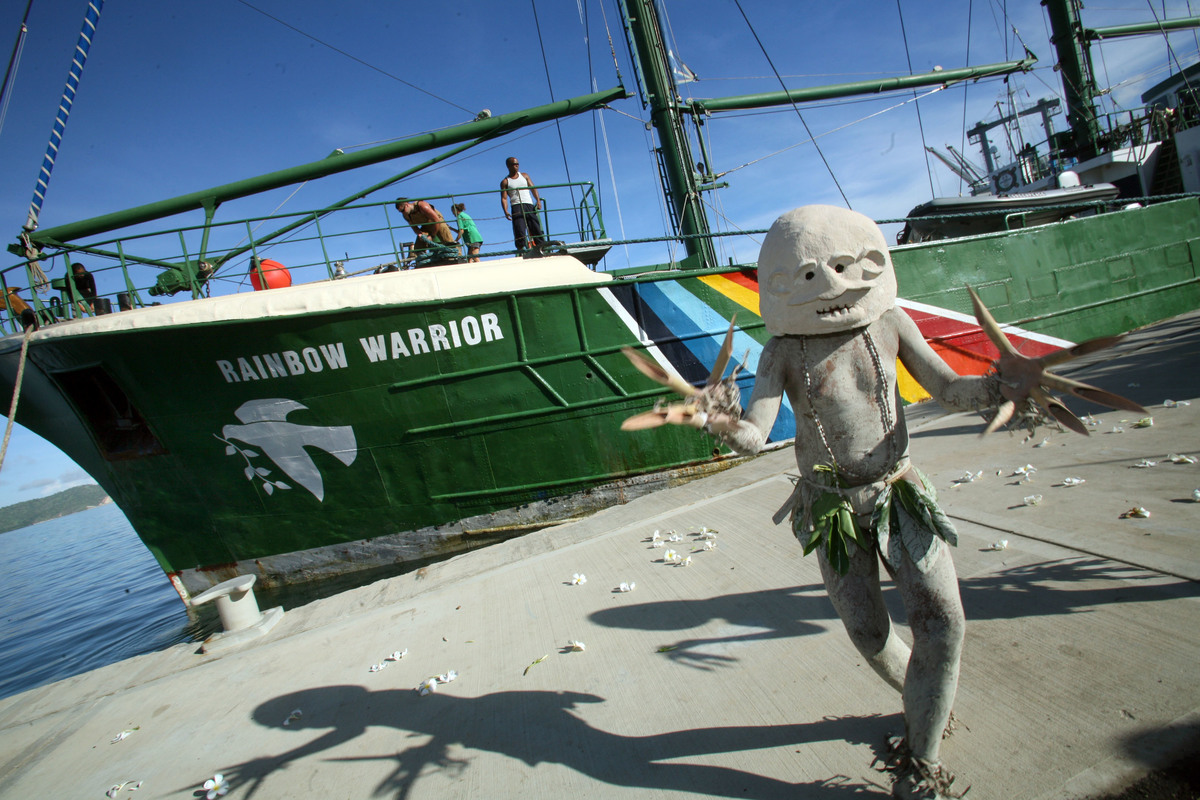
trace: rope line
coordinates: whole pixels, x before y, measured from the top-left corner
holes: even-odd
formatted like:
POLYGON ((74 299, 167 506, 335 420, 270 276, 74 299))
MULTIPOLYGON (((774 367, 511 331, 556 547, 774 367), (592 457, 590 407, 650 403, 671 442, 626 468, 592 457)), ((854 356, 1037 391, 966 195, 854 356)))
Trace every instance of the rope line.
POLYGON ((32 325, 25 329, 15 384, 2 445, 0 445, 0 470, 2 470, 12 432, 23 380, 23 375, 26 362, 29 343, 34 329, 32 325))

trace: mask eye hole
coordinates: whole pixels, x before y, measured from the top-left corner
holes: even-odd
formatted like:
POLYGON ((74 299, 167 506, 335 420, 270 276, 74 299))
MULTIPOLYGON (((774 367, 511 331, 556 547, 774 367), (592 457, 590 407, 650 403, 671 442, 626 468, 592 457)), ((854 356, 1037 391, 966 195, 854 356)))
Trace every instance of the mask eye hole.
POLYGON ((805 273, 805 279, 810 280, 814 279, 815 275, 815 271, 810 270, 805 273))
POLYGON ((840 274, 845 272, 846 266, 843 264, 836 264, 835 271, 840 274))

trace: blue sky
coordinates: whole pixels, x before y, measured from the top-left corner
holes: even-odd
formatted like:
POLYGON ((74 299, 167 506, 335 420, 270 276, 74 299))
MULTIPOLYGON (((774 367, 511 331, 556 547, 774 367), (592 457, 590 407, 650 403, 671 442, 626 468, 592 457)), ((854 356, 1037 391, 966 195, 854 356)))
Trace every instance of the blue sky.
MULTIPOLYGON (((484 107, 497 115, 617 85, 637 86, 613 0, 417 3, 376 0, 207 0, 201 3, 107 0, 46 197, 40 224, 49 227, 325 158, 335 147, 347 150, 471 120, 484 107)), ((780 89, 777 71, 792 88, 1017 59, 1026 45, 1041 59, 1033 74, 949 89, 913 101, 912 94, 814 105, 791 109, 724 115, 703 127, 714 163, 731 185, 710 197, 714 226, 722 231, 766 228, 782 211, 806 203, 846 204, 875 218, 895 218, 932 196, 962 192, 958 178, 926 156, 922 145, 952 145, 980 161, 961 131, 1014 102, 1024 107, 1060 90, 1043 9, 1037 0, 947 3, 924 0, 816 3, 716 0, 666 0, 671 47, 701 80, 681 86, 684 96, 712 97, 780 89), (805 123, 818 137, 821 153, 806 141, 805 123)), ((504 175, 503 159, 512 153, 539 184, 588 179, 599 185, 609 235, 626 239, 659 235, 666 229, 644 109, 635 98, 615 104, 613 110, 535 128, 384 191, 412 196, 492 189, 504 175)), ((82 0, 36 2, 0 134, 0 216, 15 238, 25 217, 86 6, 82 0)), ((88 480, 68 458, 19 427, 0 475, 0 506, 88 480)), ((1168 75, 1168 48, 1162 37, 1114 41, 1094 55, 1101 84, 1117 84, 1105 101, 1136 107, 1140 91, 1168 75)), ((312 209, 422 160, 416 158, 272 194, 239 216, 284 207, 312 209)), ((1088 2, 1084 21, 1091 26, 1200 14, 1200 0, 1134 2, 1088 2)), ((496 198, 468 203, 487 241, 510 239, 496 198)), ((0 53, 10 53, 26 0, 0 0, 0 53)), ((1181 65, 1196 61, 1197 35, 1179 32, 1169 39, 1181 65)), ((749 237, 725 243, 725 257, 755 260, 758 243, 749 237)), ((650 261, 655 254, 616 250, 608 259, 613 267, 650 261)), ((248 291, 242 280, 231 280, 220 291, 248 291)))

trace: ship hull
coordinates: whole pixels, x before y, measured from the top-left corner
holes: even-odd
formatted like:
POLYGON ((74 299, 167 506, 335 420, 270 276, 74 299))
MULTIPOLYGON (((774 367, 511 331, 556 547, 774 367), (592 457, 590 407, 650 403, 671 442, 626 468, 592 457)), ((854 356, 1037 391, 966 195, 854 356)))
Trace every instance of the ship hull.
MULTIPOLYGON (((676 475, 723 464, 730 454, 705 433, 673 426, 622 434, 619 423, 667 395, 629 365, 620 348, 636 346, 695 384, 704 382, 731 318, 738 315, 734 357, 748 356, 740 387, 747 398, 766 333, 758 316, 757 278, 753 268, 614 276, 592 272, 568 256, 407 271, 132 311, 56 325, 33 334, 17 419, 71 456, 107 490, 185 598, 235 574, 256 573, 265 585, 294 583, 438 558, 625 499, 656 484, 649 476, 676 475)), ((1200 306, 1200 207, 1188 200, 1025 230, 895 248, 901 299, 931 342, 959 372, 983 372, 996 353, 968 317, 970 284, 1002 322, 1015 323, 1026 352, 1042 352, 1080 340, 1129 330, 1200 306)), ((0 371, 10 390, 18 366, 20 337, 12 336, 0 354, 0 371)), ((795 433, 795 419, 786 403, 770 439, 782 443, 795 433)), ((919 387, 901 381, 906 400, 920 400, 919 387)))

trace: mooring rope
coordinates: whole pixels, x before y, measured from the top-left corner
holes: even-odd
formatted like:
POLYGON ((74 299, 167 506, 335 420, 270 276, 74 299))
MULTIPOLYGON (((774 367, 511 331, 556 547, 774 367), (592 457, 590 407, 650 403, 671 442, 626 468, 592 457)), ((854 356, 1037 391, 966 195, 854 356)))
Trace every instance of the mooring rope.
POLYGON ((31 325, 25 329, 14 390, 2 445, 0 445, 0 470, 2 470, 12 431, 20 395, 29 342, 35 326, 31 325))

